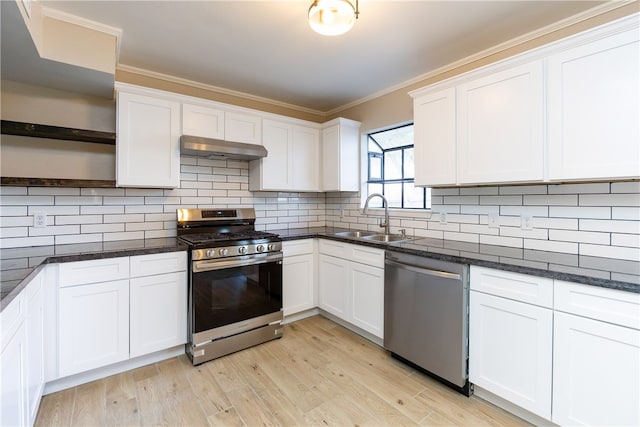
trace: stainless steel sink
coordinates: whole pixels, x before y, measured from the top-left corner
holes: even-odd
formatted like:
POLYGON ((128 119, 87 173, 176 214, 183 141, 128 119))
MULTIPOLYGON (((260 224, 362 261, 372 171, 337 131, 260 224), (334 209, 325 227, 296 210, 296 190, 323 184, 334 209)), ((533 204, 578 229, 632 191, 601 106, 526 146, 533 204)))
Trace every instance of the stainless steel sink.
POLYGON ((376 241, 386 243, 396 242, 400 242, 404 241, 411 240, 411 238, 402 235, 384 234, 374 234, 376 235, 371 235, 363 237, 363 239, 368 240, 376 241))
POLYGON ((350 230, 352 231, 348 231, 336 232, 335 235, 343 237, 362 238, 363 238, 374 235, 376 233, 368 231, 350 230))

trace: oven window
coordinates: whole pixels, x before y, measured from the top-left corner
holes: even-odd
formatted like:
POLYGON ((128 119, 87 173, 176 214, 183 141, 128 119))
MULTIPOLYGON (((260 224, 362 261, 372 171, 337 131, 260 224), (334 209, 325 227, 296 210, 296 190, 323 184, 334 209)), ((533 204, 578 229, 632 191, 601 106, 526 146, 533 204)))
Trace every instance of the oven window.
POLYGON ((194 328, 195 333, 201 332, 275 312, 280 311, 282 307, 282 264, 275 262, 194 273, 192 279, 192 296, 194 328))

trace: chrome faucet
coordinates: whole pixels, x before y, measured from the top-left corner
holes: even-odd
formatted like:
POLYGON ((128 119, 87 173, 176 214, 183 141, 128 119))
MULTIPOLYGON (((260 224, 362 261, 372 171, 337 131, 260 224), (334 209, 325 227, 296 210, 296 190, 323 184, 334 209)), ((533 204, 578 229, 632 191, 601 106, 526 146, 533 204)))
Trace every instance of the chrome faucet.
POLYGON ((374 197, 380 197, 383 201, 385 212, 385 217, 384 222, 380 222, 380 227, 384 227, 386 236, 390 234, 390 229, 388 205, 387 198, 386 200, 385 196, 379 193, 372 193, 366 199, 363 211, 363 215, 366 215, 370 199, 374 197))

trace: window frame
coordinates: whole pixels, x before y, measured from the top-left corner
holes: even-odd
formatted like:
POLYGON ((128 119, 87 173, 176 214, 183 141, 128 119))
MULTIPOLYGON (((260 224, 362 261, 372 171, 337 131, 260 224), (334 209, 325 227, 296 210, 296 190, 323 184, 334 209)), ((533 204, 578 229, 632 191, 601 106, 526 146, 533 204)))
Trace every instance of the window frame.
POLYGON ((401 194, 400 201, 400 206, 389 206, 390 209, 397 209, 424 210, 431 209, 427 205, 427 200, 431 200, 427 196, 427 188, 422 188, 422 207, 407 207, 405 197, 405 184, 411 183, 415 183, 415 169, 412 178, 405 178, 405 162, 406 152, 409 148, 415 150, 415 144, 410 144, 388 148, 384 148, 375 140, 375 135, 397 129, 415 125, 411 122, 372 132, 366 134, 367 162, 367 178, 365 183, 367 186, 365 194, 369 195, 369 184, 378 184, 382 186, 382 194, 385 195, 385 184, 401 184, 400 189, 401 194), (387 153, 401 151, 401 178, 385 179, 385 157, 387 153), (381 158, 381 178, 371 178, 371 165, 374 158, 381 158), (369 145, 372 141, 377 146, 381 153, 370 151, 369 145))

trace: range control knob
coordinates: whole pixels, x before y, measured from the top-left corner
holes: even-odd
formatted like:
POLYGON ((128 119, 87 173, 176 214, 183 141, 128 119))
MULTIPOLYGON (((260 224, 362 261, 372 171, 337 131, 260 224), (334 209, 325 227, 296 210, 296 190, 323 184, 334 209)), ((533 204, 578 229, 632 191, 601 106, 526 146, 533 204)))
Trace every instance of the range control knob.
POLYGON ((228 249, 224 248, 221 248, 219 251, 219 255, 224 256, 228 255, 228 249))
POLYGON ((276 249, 276 245, 272 243, 268 244, 268 250, 271 251, 275 251, 276 249))
POLYGON ((247 247, 245 246, 241 246, 238 248, 238 252, 241 254, 245 254, 247 251, 247 247))
POLYGON ((209 257, 211 257, 215 256, 215 251, 213 250, 207 250, 206 252, 206 256, 209 257))
POLYGON ((256 250, 259 253, 263 252, 265 248, 264 247, 264 246, 260 244, 261 245, 257 245, 256 250))

